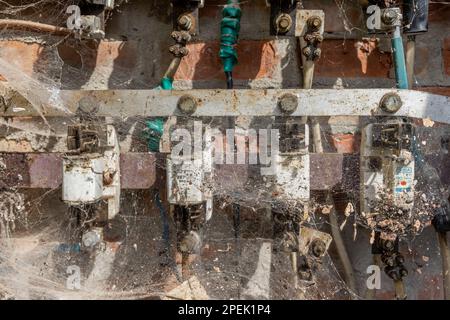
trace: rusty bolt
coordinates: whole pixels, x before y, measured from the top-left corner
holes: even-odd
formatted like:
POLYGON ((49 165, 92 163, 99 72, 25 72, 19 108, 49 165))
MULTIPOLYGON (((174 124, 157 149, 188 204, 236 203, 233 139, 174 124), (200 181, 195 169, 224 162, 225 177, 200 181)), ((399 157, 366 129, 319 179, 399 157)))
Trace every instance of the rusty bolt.
POLYGON ((309 57, 311 56, 312 52, 311 48, 309 47, 304 47, 302 51, 304 56, 309 57))
POLYGON ((177 106, 182 112, 187 114, 191 114, 195 112, 197 107, 197 102, 195 98, 190 95, 183 95, 179 100, 177 106))
POLYGON ((321 54, 321 50, 320 48, 316 48, 314 51, 314 58, 320 58, 321 54))
POLYGON ((275 29, 280 33, 287 33, 290 29, 292 26, 292 19, 289 14, 283 13, 279 15, 278 16, 275 20, 275 29))
POLYGON ((103 173, 103 183, 106 187, 107 186, 112 184, 115 173, 113 173, 108 170, 103 173))
POLYGON ((405 261, 403 256, 401 255, 397 255, 396 258, 396 263, 399 264, 403 264, 405 261))
POLYGON ((409 274, 408 273, 407 269, 403 268, 401 268, 400 273, 401 278, 405 277, 409 274))
POLYGON ((177 19, 177 23, 180 29, 185 30, 190 30, 192 27, 192 16, 191 16, 188 14, 184 14, 178 17, 180 18, 177 19))
POLYGON ((171 34, 171 36, 177 43, 184 44, 189 41, 190 41, 192 37, 191 36, 188 32, 182 31, 173 31, 171 34))
POLYGON ((402 106, 402 101, 399 95, 395 93, 386 93, 382 98, 379 105, 382 110, 386 112, 393 113, 397 112, 402 106))
POLYGON ((394 10, 390 9, 386 9, 383 13, 382 18, 383 23, 384 23, 387 25, 393 25, 394 23, 397 19, 397 12, 394 10))
POLYGON ((322 20, 317 16, 313 16, 309 18, 307 22, 310 27, 317 30, 318 29, 320 28, 322 24, 322 20))
POLYGON ((297 109, 298 105, 298 98, 297 96, 293 94, 287 93, 280 97, 278 104, 278 105, 280 109, 283 113, 292 113, 297 109))
POLYGON ((393 250, 395 246, 394 247, 394 242, 390 240, 379 239, 381 240, 381 246, 384 250, 388 251, 392 251, 393 250))
POLYGON ((326 251, 326 247, 325 243, 321 240, 320 239, 316 239, 311 243, 311 247, 313 255, 318 258, 319 257, 321 257, 326 251))

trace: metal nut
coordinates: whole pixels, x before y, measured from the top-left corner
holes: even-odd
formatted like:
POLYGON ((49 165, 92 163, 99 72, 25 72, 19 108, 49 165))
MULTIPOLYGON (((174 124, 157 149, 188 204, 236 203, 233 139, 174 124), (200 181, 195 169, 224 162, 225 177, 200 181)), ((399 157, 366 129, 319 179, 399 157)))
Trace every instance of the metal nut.
POLYGON ((298 98, 297 96, 293 94, 287 93, 280 97, 278 104, 278 105, 280 109, 283 113, 291 113, 295 111, 297 109, 298 105, 298 98))
POLYGON ((187 14, 183 14, 177 19, 177 23, 180 29, 185 30, 190 30, 192 26, 192 18, 191 16, 187 14))
POLYGON ((399 95, 395 93, 386 93, 382 98, 379 105, 382 110, 386 112, 393 113, 397 112, 402 106, 402 101, 399 95))
POLYGON ((320 58, 321 54, 321 50, 320 48, 316 48, 314 51, 313 56, 314 54, 314 58, 320 58))
POLYGON ((195 98, 190 95, 183 95, 179 100, 177 106, 181 112, 188 114, 191 114, 195 112, 197 108, 197 102, 195 98))
POLYGON ((310 47, 306 47, 304 48, 303 48, 302 52, 304 56, 309 58, 311 56, 312 52, 311 48, 310 47))
POLYGON ((275 29, 280 33, 286 33, 291 29, 293 21, 289 14, 283 13, 279 15, 278 16, 275 20, 275 29))
POLYGON ((383 13, 382 18, 383 23, 384 23, 387 25, 393 25, 394 23, 397 19, 398 13, 394 10, 390 9, 386 9, 383 13))
POLYGON ((322 20, 317 16, 313 16, 309 18, 307 22, 310 27, 317 30, 318 29, 322 26, 322 20))
POLYGON ((320 239, 316 239, 311 243, 311 247, 312 253, 317 258, 322 256, 326 251, 326 247, 325 243, 321 240, 320 239))

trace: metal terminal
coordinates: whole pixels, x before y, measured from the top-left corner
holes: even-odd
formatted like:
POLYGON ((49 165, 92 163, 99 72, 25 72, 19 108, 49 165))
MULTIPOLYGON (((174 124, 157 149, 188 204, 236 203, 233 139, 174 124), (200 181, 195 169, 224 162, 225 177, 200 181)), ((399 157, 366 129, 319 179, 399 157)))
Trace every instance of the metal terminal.
POLYGON ((322 26, 322 22, 321 18, 317 16, 312 16, 314 17, 309 18, 307 22, 309 27, 313 29, 317 30, 322 26))
POLYGON ((102 236, 100 230, 94 229, 83 234, 82 238, 82 242, 84 247, 91 248, 98 244, 102 239, 102 236))
POLYGON ((321 54, 321 50, 320 48, 316 48, 314 51, 313 56, 313 60, 320 58, 321 54))
POLYGON ((379 105, 382 110, 386 112, 393 113, 397 112, 401 107, 402 107, 403 103, 399 95, 395 93, 386 93, 382 98, 379 105))
POLYGON ((322 256, 326 251, 326 245, 323 241, 319 239, 314 239, 311 245, 311 250, 313 255, 318 258, 322 256))
POLYGON ((191 114, 195 112, 197 108, 197 102, 195 98, 190 95, 183 95, 179 100, 177 105, 179 109, 180 110, 184 113, 189 114, 191 114))
POLYGON ((398 13, 394 10, 390 9, 385 9, 382 15, 382 21, 387 25, 393 25, 398 17, 398 13))
POLYGON ((298 98, 297 96, 293 94, 287 93, 280 97, 278 104, 279 107, 282 112, 287 113, 291 113, 295 111, 297 109, 298 105, 298 98))
POLYGON ((184 15, 180 15, 177 20, 178 27, 182 30, 183 30, 187 31, 191 29, 193 24, 193 17, 189 14, 182 14, 184 15))
POLYGON ((312 52, 311 48, 309 47, 304 47, 302 51, 305 56, 307 57, 311 56, 312 52))
POLYGON ((274 25, 277 32, 278 33, 286 33, 291 29, 293 22, 291 16, 285 13, 281 13, 283 14, 278 15, 274 22, 275 25, 274 25))

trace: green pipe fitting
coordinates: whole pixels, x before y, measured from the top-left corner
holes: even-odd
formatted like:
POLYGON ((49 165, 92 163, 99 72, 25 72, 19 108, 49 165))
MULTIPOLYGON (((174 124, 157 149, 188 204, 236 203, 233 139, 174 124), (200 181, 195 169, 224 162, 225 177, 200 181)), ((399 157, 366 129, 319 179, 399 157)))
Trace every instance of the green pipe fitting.
POLYGON ((221 24, 221 42, 220 51, 219 55, 222 60, 225 72, 232 72, 234 67, 238 62, 238 57, 237 52, 235 47, 238 41, 239 33, 240 29, 241 9, 240 9, 237 1, 233 0, 228 0, 227 4, 224 8, 222 13, 223 17, 221 24))
POLYGON ((160 146, 160 141, 162 137, 164 129, 164 119, 160 118, 156 118, 145 122, 146 123, 146 127, 144 131, 144 136, 147 141, 147 143, 148 147, 151 152, 159 152, 160 146))

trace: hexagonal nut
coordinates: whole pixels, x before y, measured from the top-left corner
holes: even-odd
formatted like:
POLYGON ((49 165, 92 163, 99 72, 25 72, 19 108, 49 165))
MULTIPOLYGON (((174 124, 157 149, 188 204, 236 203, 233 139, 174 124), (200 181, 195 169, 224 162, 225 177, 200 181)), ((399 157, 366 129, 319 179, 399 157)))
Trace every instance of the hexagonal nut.
POLYGON ((312 52, 311 48, 307 46, 308 47, 304 47, 302 51, 302 52, 304 56, 309 58, 310 56, 311 58, 312 52))
POLYGON ((283 13, 279 15, 278 15, 274 22, 275 26, 275 28, 277 31, 278 32, 284 33, 288 32, 291 28, 293 23, 292 19, 289 14, 283 13))
POLYGON ((278 102, 278 106, 283 113, 288 113, 288 114, 292 113, 297 109, 298 105, 298 98, 295 94, 287 93, 280 97, 278 102))
POLYGON ((397 93, 386 93, 382 98, 379 105, 382 110, 389 113, 394 113, 396 112, 402 107, 403 103, 400 97, 397 93))
POLYGON ((177 23, 181 30, 186 30, 186 31, 191 29, 193 22, 192 20, 192 16, 188 14, 183 14, 179 16, 177 20, 177 23))
POLYGON ((312 28, 317 30, 318 29, 321 27, 322 23, 322 21, 320 17, 316 16, 311 16, 307 21, 308 25, 312 28))
POLYGON ((189 95, 183 95, 179 100, 177 106, 180 111, 186 114, 192 114, 196 111, 198 102, 197 101, 193 96, 189 95))

